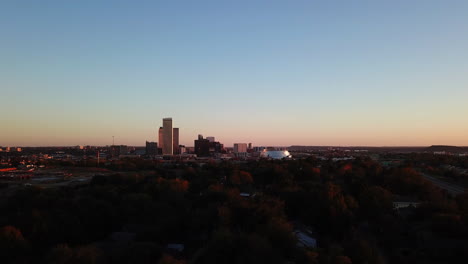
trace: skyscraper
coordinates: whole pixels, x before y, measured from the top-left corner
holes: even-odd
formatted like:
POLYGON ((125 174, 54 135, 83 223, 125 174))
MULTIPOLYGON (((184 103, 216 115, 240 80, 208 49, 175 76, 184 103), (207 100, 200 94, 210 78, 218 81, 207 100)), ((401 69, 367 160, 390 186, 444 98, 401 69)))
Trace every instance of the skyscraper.
POLYGON ((162 150, 163 146, 163 127, 160 127, 158 133, 158 142, 159 148, 161 148, 162 150))
POLYGON ((172 118, 163 118, 163 131, 162 150, 162 154, 165 155, 173 155, 173 135, 172 118))
POLYGON ((173 128, 173 154, 180 154, 179 147, 179 128, 173 128))

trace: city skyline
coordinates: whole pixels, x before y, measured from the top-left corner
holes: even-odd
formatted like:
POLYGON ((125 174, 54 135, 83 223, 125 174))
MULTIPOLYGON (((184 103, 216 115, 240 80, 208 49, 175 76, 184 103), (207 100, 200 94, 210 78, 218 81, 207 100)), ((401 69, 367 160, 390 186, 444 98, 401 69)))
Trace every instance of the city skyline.
MULTIPOLYGON (((116 145, 143 146, 149 142, 157 142, 159 149, 164 145, 163 141, 165 140, 163 132, 164 131, 162 126, 156 126, 154 132, 150 138, 144 139, 138 139, 137 143, 134 144, 128 143, 130 141, 123 139, 123 140, 116 136, 109 136, 108 143, 100 144, 89 144, 85 143, 81 144, 67 144, 57 145, 35 144, 28 145, 22 144, 0 144, 0 147, 48 147, 46 146, 56 147, 65 146, 63 147, 84 146, 112 146, 116 145)), ((421 147, 437 145, 446 146, 452 146, 467 147, 468 145, 444 144, 414 145, 416 144, 400 145, 381 145, 377 144, 371 145, 360 144, 355 145, 337 144, 266 144, 260 143, 266 141, 259 141, 259 143, 253 142, 252 140, 248 140, 249 137, 243 137, 239 135, 239 136, 231 141, 218 140, 229 148, 236 148, 235 145, 242 144, 252 144, 252 146, 277 147, 300 146, 319 146, 342 147, 417 147, 421 147), (243 138, 247 140, 237 140, 240 138, 243 138)), ((179 138, 180 136, 179 128, 172 127, 173 117, 167 117, 159 119, 167 124, 170 124, 171 132, 172 130, 171 136, 177 135, 177 139, 173 138, 171 146, 174 151, 178 141, 182 145, 188 147, 194 147, 193 141, 206 134, 197 133, 192 139, 188 135, 183 136, 189 140, 181 142, 179 138)), ((214 135, 206 132, 207 137, 205 138, 213 142, 217 136, 212 136, 214 135)), ((182 131, 184 131, 183 127, 182 131)))
POLYGON ((447 145, 468 146, 468 125, 466 121, 468 90, 468 30, 468 1, 393 1, 374 3, 341 3, 330 1, 202 1, 183 3, 179 1, 159 2, 116 3, 112 1, 81 1, 74 3, 50 0, 26 4, 4 0, 0 5, 0 32, 2 39, 0 50, 0 122, 2 126, 0 146, 44 146, 111 145, 113 135, 117 144, 143 146, 146 140, 158 142, 158 121, 169 115, 178 123, 181 145, 191 146, 198 135, 213 136, 227 147, 239 142, 251 142, 255 145, 289 146, 297 145, 338 146, 416 146, 447 145))

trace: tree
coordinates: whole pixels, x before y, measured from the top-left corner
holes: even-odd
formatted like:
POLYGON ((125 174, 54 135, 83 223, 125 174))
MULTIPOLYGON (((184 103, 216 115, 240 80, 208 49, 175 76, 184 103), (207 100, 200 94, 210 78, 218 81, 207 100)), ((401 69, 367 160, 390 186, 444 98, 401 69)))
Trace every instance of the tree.
POLYGON ((103 253, 96 247, 91 245, 80 247, 75 248, 71 248, 66 244, 60 244, 51 249, 47 257, 47 263, 54 264, 95 264, 104 263, 103 253))
POLYGON ((187 262, 183 260, 181 260, 175 259, 175 258, 169 255, 165 254, 164 254, 159 261, 158 264, 184 264, 187 262))
POLYGON ((346 256, 336 256, 333 261, 333 264, 352 264, 352 262, 350 258, 346 256))
POLYGON ((383 214, 391 212, 393 208, 392 198, 392 194, 387 190, 381 187, 377 186, 372 186, 363 192, 360 198, 360 205, 363 212, 365 216, 372 218, 377 218, 382 216, 383 214))
POLYGON ((27 256, 28 244, 24 238, 20 230, 13 226, 5 226, 0 229, 0 255, 6 263, 16 262, 24 257, 22 256, 27 256))
POLYGON ((244 192, 251 192, 253 188, 253 180, 252 175, 248 172, 244 171, 234 170, 229 176, 227 179, 227 182, 229 186, 234 186, 244 192))
POLYGON ((74 255, 73 249, 69 248, 67 244, 60 244, 51 249, 47 257, 47 263, 54 264, 64 264, 71 263, 73 259, 74 255))

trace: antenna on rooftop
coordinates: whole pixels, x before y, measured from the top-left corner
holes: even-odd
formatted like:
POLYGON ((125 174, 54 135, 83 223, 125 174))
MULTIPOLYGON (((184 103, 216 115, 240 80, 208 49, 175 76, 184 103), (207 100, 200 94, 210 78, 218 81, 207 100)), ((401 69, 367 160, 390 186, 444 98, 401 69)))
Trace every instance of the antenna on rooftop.
POLYGON ((111 145, 115 145, 114 140, 114 136, 112 136, 113 140, 113 144, 111 145))

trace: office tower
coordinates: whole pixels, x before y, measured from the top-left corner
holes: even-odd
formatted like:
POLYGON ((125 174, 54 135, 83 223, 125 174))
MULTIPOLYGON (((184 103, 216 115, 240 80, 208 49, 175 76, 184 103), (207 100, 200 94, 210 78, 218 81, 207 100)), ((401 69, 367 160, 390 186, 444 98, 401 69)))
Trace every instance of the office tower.
POLYGON ((162 147, 163 155, 173 155, 173 135, 172 118, 164 118, 163 121, 163 145, 162 147))
POLYGON ((179 128, 173 128, 173 153, 176 154, 180 154, 179 147, 179 128))
POLYGON ((205 138, 211 142, 215 142, 215 137, 207 137, 205 138))
POLYGON ((146 155, 149 156, 156 156, 158 153, 158 146, 156 142, 150 142, 146 141, 146 155))
POLYGON ((247 151, 247 144, 245 143, 235 143, 234 146, 234 153, 246 153, 247 151))
POLYGON ((159 135, 158 140, 159 148, 161 148, 162 150, 163 146, 163 127, 160 127, 158 133, 158 137, 159 135))
POLYGON ((197 155, 198 156, 209 156, 210 142, 208 139, 204 139, 202 135, 198 135, 198 139, 194 141, 195 152, 197 155))
POLYGON ((224 151, 224 145, 219 142, 213 141, 215 142, 211 142, 206 138, 205 140, 202 135, 199 135, 197 140, 194 141, 194 151, 197 155, 198 156, 213 156, 217 154, 218 153, 223 153, 224 151))
POLYGON ((160 154, 167 155, 180 154, 179 145, 179 128, 173 128, 172 119, 173 118, 163 118, 163 126, 159 128, 158 135, 158 141, 159 139, 158 145, 160 150, 161 150, 160 154))

